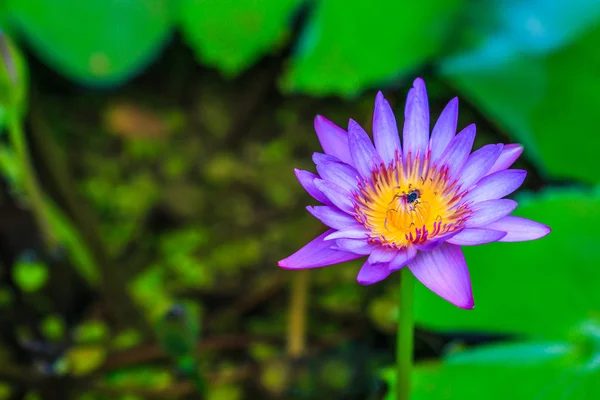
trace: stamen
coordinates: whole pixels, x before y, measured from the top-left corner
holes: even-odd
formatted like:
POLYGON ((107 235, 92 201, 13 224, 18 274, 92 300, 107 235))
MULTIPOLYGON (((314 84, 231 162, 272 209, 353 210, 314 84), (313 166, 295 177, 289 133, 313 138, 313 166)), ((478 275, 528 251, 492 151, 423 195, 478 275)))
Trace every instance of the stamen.
POLYGON ((377 243, 392 248, 404 248, 412 244, 419 244, 460 228, 470 212, 467 205, 459 204, 463 194, 459 193, 456 180, 450 181, 447 166, 440 167, 431 164, 429 151, 421 158, 419 151, 414 157, 409 151, 405 164, 397 150, 394 159, 390 164, 378 166, 371 174, 371 180, 362 180, 355 194, 355 219, 370 231, 369 242, 377 243))

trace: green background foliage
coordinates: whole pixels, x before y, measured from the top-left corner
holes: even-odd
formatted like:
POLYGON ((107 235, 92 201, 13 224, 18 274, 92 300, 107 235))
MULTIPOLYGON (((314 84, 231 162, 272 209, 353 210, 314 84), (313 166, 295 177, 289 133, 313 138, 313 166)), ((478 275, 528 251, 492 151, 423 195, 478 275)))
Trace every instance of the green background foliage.
POLYGON ((173 398, 242 399, 246 398, 353 399, 392 398, 380 381, 394 387, 394 373, 385 367, 392 362, 397 286, 393 278, 370 288, 355 283, 359 262, 311 271, 308 278, 276 268, 276 263, 323 230, 302 208, 311 201, 294 179, 293 168, 312 169, 310 155, 319 149, 311 119, 320 113, 344 127, 350 117, 369 127, 375 90, 383 90, 402 124, 404 98, 414 76, 423 76, 428 84, 433 120, 451 97, 461 97, 460 128, 474 121, 479 126, 475 147, 498 142, 522 142, 526 150, 516 166, 529 171, 524 187, 513 197, 520 202, 516 214, 551 225, 553 233, 539 242, 498 243, 465 249, 477 307, 469 312, 452 307, 419 285, 416 290, 416 367, 413 399, 596 399, 600 397, 600 257, 597 110, 600 99, 600 3, 582 0, 386 1, 292 0, 111 0, 91 2, 9 0, 0 3, 0 132, 0 170, 3 182, 0 199, 0 327, 0 398, 128 399, 173 398), (290 321, 306 313, 308 349, 297 364, 285 344, 301 334, 290 321), (309 298, 308 311, 296 313, 291 296, 302 293, 309 298))

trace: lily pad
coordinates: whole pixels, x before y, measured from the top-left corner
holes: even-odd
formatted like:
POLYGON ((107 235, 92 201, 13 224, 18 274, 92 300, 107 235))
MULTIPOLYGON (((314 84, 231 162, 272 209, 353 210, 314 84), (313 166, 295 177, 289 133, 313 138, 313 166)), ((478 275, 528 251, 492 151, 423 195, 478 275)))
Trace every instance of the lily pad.
POLYGON ((600 238, 597 222, 600 218, 600 188, 594 190, 566 189, 549 190, 539 195, 520 196, 516 214, 548 225, 554 230, 548 236, 536 241, 516 243, 495 243, 463 249, 470 270, 475 300, 475 309, 470 311, 461 310, 440 299, 422 286, 418 284, 415 292, 416 320, 426 327, 439 330, 519 334, 542 338, 563 338, 580 329, 583 324, 600 321, 600 292, 597 285, 600 280, 600 254, 597 249, 600 238))
POLYGON ((600 3, 580 0, 574 2, 529 0, 525 1, 492 1, 483 2, 472 10, 473 20, 464 30, 462 49, 441 63, 441 71, 447 80, 475 104, 495 123, 507 131, 512 138, 526 145, 526 153, 548 176, 598 182, 596 149, 600 146, 600 137, 594 134, 597 126, 595 117, 600 89, 600 80, 597 73, 600 67, 600 53, 597 49, 600 38, 600 3), (482 18, 482 13, 487 13, 488 18, 482 18))
POLYGON ((409 2, 388 0, 375 3, 364 1, 327 0, 318 2, 310 20, 303 33, 288 70, 283 78, 283 88, 289 91, 308 93, 314 95, 353 95, 367 87, 397 78, 420 66, 440 50, 454 22, 454 17, 462 4, 461 0, 426 0, 419 2, 409 2))
MULTIPOLYGON (((600 398, 600 387, 597 383, 600 376, 599 363, 598 330, 587 331, 585 341, 583 333, 577 342, 526 342, 486 345, 449 355, 440 363, 423 364, 416 367, 413 376, 412 399, 421 400, 437 399, 444 400, 498 399, 529 400, 590 400, 600 398)), ((391 389, 385 400, 392 400, 395 383, 395 369, 389 369, 383 372, 383 377, 390 385, 391 389)))
POLYGON ((117 84, 137 73, 154 59, 171 35, 173 15, 171 0, 118 0, 73 2, 66 0, 9 0, 8 12, 17 29, 26 39, 42 60, 63 74, 82 83, 98 85, 117 84))
MULTIPOLYGON (((566 369, 544 366, 521 368, 504 366, 456 365, 446 365, 438 366, 432 365, 417 368, 413 377, 413 386, 411 400, 478 400, 482 399, 491 400, 502 400, 506 399, 519 400, 594 400, 600 398, 600 387, 597 383, 600 376, 596 371, 566 369)), ((389 372, 386 379, 394 388, 393 373, 389 372)), ((390 400, 395 399, 391 390, 385 399, 390 400)))
POLYGON ((229 0, 218 1, 210 0, 181 0, 180 5, 180 14, 181 28, 187 41, 195 51, 198 58, 201 62, 218 68, 227 76, 235 76, 254 63, 262 56, 271 51, 286 39, 290 30, 292 15, 303 0, 261 0, 257 1, 229 0))

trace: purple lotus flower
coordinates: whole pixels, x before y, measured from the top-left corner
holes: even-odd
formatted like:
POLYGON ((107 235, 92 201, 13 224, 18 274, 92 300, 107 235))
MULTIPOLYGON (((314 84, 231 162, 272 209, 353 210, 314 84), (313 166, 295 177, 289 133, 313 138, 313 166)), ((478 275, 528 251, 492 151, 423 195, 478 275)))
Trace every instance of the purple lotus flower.
POLYGON ((360 284, 374 284, 405 266, 428 288, 443 298, 461 308, 471 309, 474 305, 468 269, 460 246, 470 246, 493 242, 516 242, 541 238, 551 232, 549 227, 527 219, 509 215, 517 206, 516 201, 503 198, 517 189, 525 179, 526 171, 509 168, 523 151, 520 145, 489 144, 470 154, 475 136, 475 124, 470 125, 457 134, 458 98, 451 100, 441 114, 430 135, 429 106, 424 80, 418 78, 409 92, 406 104, 402 147, 393 111, 381 92, 377 94, 373 119, 373 143, 363 128, 351 118, 347 132, 320 115, 315 118, 315 129, 325 154, 315 153, 313 157, 318 174, 296 169, 297 178, 309 194, 324 205, 306 207, 308 211, 330 229, 287 258, 279 261, 279 266, 290 270, 321 267, 369 256, 356 277, 360 284))

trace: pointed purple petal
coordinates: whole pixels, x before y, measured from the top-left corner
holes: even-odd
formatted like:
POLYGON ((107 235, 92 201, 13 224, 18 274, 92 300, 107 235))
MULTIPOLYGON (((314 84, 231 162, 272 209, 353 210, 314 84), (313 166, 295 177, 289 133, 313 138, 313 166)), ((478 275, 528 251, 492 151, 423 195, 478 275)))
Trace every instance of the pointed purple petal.
POLYGON ((477 203, 489 200, 499 199, 510 194, 520 187, 526 176, 527 172, 523 170, 516 170, 511 169, 496 172, 481 179, 474 188, 469 191, 463 198, 463 202, 468 202, 477 203))
POLYGON ((398 251, 397 255, 391 261, 389 265, 390 272, 393 272, 399 270, 403 267, 407 265, 417 254, 417 250, 414 246, 410 246, 405 249, 398 251))
POLYGON ((338 185, 331 182, 320 179, 315 179, 314 184, 318 190, 324 194, 328 198, 332 204, 336 206, 343 211, 349 214, 354 214, 354 206, 350 196, 349 192, 338 185))
POLYGON ((333 123, 323 116, 317 115, 314 120, 314 127, 324 152, 338 158, 342 161, 350 164, 352 160, 351 160, 348 143, 348 136, 346 131, 333 123))
POLYGON ((314 217, 318 219, 326 225, 334 229, 343 229, 356 224, 356 219, 334 207, 330 206, 308 206, 307 209, 314 217))
POLYGON ((347 191, 350 192, 357 189, 359 178, 359 173, 352 167, 346 164, 341 163, 328 160, 318 160, 317 156, 316 158, 319 162, 316 164, 317 170, 321 178, 336 184, 347 191))
POLYGON ((413 83, 413 87, 409 92, 405 109, 405 121, 403 129, 403 151, 404 159, 407 159, 408 153, 412 153, 412 160, 418 155, 423 156, 427 150, 429 139, 429 111, 427 94, 424 81, 418 77, 413 83))
POLYGON ((490 169, 487 174, 491 174, 498 171, 504 170, 510 167, 518 158, 522 154, 523 150, 522 146, 518 144, 509 144, 504 146, 504 148, 500 156, 493 166, 490 169))
POLYGON ((325 162, 335 162, 342 163, 342 161, 338 158, 334 156, 317 152, 314 152, 312 158, 314 163, 317 164, 325 162))
POLYGON ((416 78, 413 82, 413 86, 416 90, 416 95, 421 99, 423 108, 423 116, 425 123, 428 138, 429 140, 429 136, 430 118, 429 111, 428 96, 425 81, 421 78, 416 78))
POLYGON ((501 199, 497 200, 490 200, 476 204, 472 207, 472 211, 465 223, 465 228, 474 228, 483 226, 498 220, 503 217, 507 216, 509 214, 516 208, 518 202, 508 199, 501 199))
POLYGON ((448 145, 454 137, 456 133, 458 117, 458 98, 453 98, 446 106, 440 115, 433 129, 430 140, 431 158, 432 162, 434 162, 441 156, 448 145))
POLYGON ((333 230, 329 230, 318 237, 290 256, 278 262, 279 266, 286 269, 301 269, 321 267, 348 261, 362 257, 356 254, 337 250, 332 250, 330 247, 332 243, 324 241, 325 237, 333 232, 333 230))
POLYGON ((473 144, 476 133, 476 128, 473 123, 465 128, 453 138, 440 158, 438 159, 437 164, 439 166, 447 165, 449 168, 449 174, 453 179, 462 168, 467 160, 473 144))
POLYGON ((387 263, 378 263, 372 264, 368 259, 362 267, 359 272, 357 278, 358 283, 365 285, 370 285, 381 281, 388 277, 390 274, 389 268, 387 263))
POLYGON ((369 258, 370 262, 374 264, 377 263, 383 263, 387 264, 398 254, 398 250, 394 249, 390 249, 379 246, 372 252, 369 258))
POLYGON ((485 226, 486 229, 491 229, 508 232, 506 236, 499 240, 501 242, 516 242, 534 240, 541 238, 547 235, 551 232, 551 228, 545 225, 525 218, 514 216, 507 216, 485 226))
POLYGON ((468 158, 461 172, 458 180, 458 184, 462 190, 467 190, 480 180, 488 171, 498 158, 502 150, 503 146, 502 144, 489 144, 491 145, 486 145, 472 153, 468 158))
POLYGON ((471 246, 494 242, 498 241, 506 236, 506 232, 496 230, 476 228, 467 228, 446 241, 449 243, 462 246, 471 246))
POLYGON ((463 228, 459 230, 453 231, 442 234, 437 235, 429 240, 422 244, 418 244, 414 245, 418 251, 425 252, 433 251, 449 239, 458 234, 463 228))
POLYGON ((354 224, 349 226, 341 230, 331 233, 323 239, 327 241, 337 239, 359 239, 366 240, 369 232, 367 230, 363 225, 359 223, 354 224))
POLYGON ((298 180, 302 186, 313 198, 322 203, 329 205, 334 204, 315 186, 315 179, 319 180, 318 176, 308 171, 303 170, 295 169, 295 173, 298 180))
POLYGON ((426 242, 422 244, 416 244, 415 247, 420 251, 432 251, 436 249, 442 244, 446 241, 445 238, 439 238, 437 236, 435 240, 429 240, 426 242))
POLYGON ((354 253, 364 255, 368 255, 372 253, 374 249, 378 247, 377 245, 367 243, 364 239, 338 239, 335 243, 340 250, 354 253))
POLYGON ((349 122, 348 132, 349 140, 350 153, 353 161, 353 165, 364 179, 370 179, 372 171, 373 171, 380 166, 382 162, 371 141, 368 135, 358 123, 351 119, 349 122))
POLYGON ((433 251, 420 253, 408 266, 417 279, 436 294, 455 305, 464 309, 472 309, 474 304, 470 279, 466 263, 461 248, 457 246, 445 243, 437 249, 433 251))
POLYGON ((380 91, 376 96, 373 120, 373 134, 375 146, 383 162, 387 165, 394 161, 397 150, 401 155, 401 148, 399 135, 396 120, 393 112, 388 102, 380 91))

